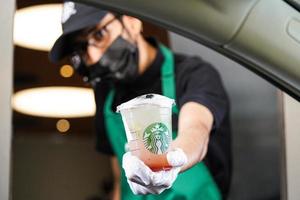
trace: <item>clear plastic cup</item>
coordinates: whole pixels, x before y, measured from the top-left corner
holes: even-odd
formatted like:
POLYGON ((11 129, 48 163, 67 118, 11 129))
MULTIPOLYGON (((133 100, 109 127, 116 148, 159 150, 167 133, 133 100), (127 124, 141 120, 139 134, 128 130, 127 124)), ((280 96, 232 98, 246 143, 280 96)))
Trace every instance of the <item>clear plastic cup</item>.
POLYGON ((118 106, 116 111, 121 113, 122 119, 125 129, 129 150, 134 155, 138 157, 148 166, 154 171, 162 170, 166 170, 170 168, 166 158, 166 153, 168 152, 172 139, 172 107, 175 103, 174 100, 164 96, 155 94, 147 94, 135 98, 118 106))

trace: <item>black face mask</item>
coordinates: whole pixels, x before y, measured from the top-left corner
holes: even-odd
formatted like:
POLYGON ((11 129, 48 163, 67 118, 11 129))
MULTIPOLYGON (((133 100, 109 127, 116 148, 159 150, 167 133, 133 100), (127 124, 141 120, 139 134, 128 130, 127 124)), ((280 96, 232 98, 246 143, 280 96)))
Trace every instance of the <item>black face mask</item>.
POLYGON ((79 54, 74 53, 71 59, 72 64, 75 69, 79 74, 84 76, 84 81, 89 82, 93 85, 100 81, 109 79, 117 82, 128 83, 132 82, 137 78, 138 74, 138 51, 137 47, 126 40, 119 36, 110 46, 105 52, 99 61, 92 65, 87 67, 82 60, 79 54))

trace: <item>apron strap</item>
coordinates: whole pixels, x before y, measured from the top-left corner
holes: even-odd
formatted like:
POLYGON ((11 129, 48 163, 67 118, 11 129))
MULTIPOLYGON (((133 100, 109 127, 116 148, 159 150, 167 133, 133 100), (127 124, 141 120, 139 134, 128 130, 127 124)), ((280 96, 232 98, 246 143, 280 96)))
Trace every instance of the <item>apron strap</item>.
MULTIPOLYGON (((174 65, 174 60, 172 52, 167 48, 164 45, 160 45, 160 48, 163 54, 165 59, 161 69, 162 79, 162 91, 163 95, 176 100, 176 86, 175 82, 174 65)), ((176 114, 180 113, 179 112, 177 105, 176 105, 172 107, 172 112, 176 114)))

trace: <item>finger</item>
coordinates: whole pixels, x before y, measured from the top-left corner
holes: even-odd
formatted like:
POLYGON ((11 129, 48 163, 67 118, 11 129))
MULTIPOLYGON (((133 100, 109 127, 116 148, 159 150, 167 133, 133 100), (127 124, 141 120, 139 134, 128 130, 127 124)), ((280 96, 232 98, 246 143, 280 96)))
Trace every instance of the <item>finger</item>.
POLYGON ((128 152, 124 154, 123 159, 122 166, 124 169, 126 177, 131 181, 137 183, 141 185, 149 185, 151 182, 151 177, 153 172, 152 172, 150 168, 145 165, 142 161, 135 156, 134 156, 129 152, 128 152))
POLYGON ((168 154, 167 152, 167 158, 169 165, 173 166, 174 167, 180 167, 186 164, 187 162, 187 157, 185 153, 184 153, 182 149, 178 148, 174 150, 169 152, 168 154))
POLYGON ((166 189, 158 187, 150 186, 143 186, 131 181, 127 180, 128 183, 132 191, 135 195, 139 195, 154 194, 159 194, 165 190, 166 189))
POLYGON ((169 182, 170 176, 170 172, 162 171, 158 172, 155 172, 152 178, 152 185, 158 187, 169 187, 170 185, 170 180, 169 182))
POLYGON ((163 187, 166 188, 170 188, 177 177, 178 174, 180 170, 180 167, 175 167, 177 168, 173 168, 167 171, 164 171, 154 172, 152 179, 152 185, 157 186, 163 187))
POLYGON ((144 187, 142 187, 139 185, 127 179, 127 181, 132 191, 135 195, 142 195, 147 194, 147 193, 144 187))

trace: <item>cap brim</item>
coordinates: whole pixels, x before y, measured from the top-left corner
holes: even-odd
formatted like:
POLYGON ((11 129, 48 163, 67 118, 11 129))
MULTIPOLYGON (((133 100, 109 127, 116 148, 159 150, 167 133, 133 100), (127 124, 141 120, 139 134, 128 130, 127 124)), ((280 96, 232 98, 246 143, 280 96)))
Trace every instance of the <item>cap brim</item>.
POLYGON ((56 63, 58 62, 72 52, 71 46, 68 37, 69 39, 70 34, 65 34, 67 35, 61 35, 56 41, 51 49, 49 53, 49 60, 52 62, 56 63))
POLYGON ((108 12, 109 11, 94 9, 96 8, 89 8, 89 10, 93 9, 93 12, 87 13, 83 13, 80 15, 75 18, 77 19, 73 19, 66 23, 64 32, 56 41, 51 49, 49 53, 49 60, 56 63, 68 55, 72 53, 72 49, 71 38, 72 34, 85 28, 87 28, 95 25, 100 22, 100 21, 108 12))

